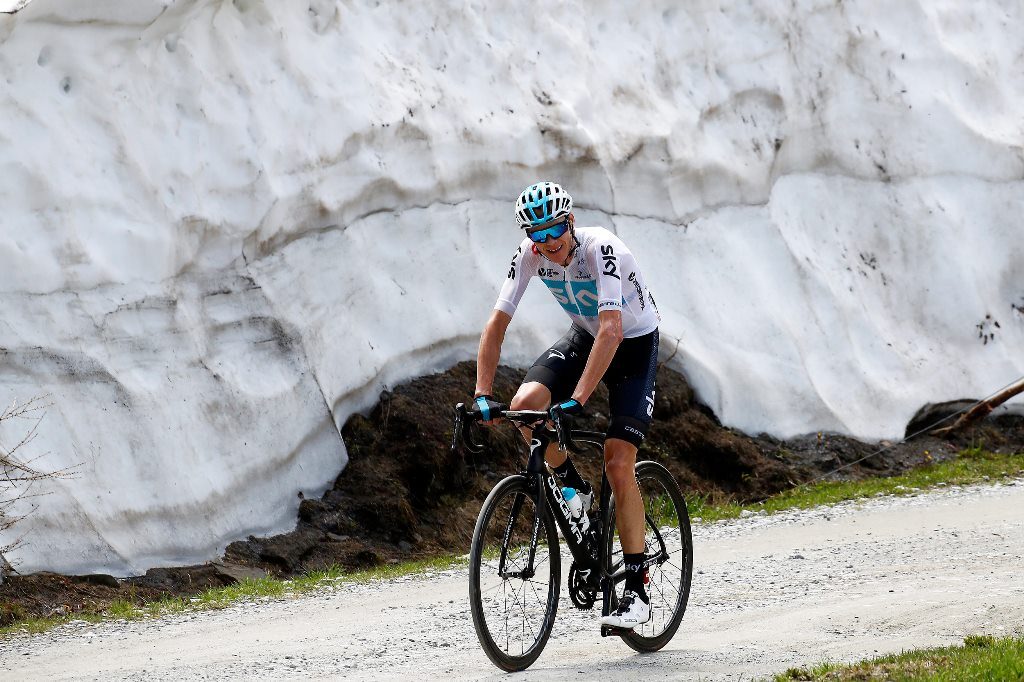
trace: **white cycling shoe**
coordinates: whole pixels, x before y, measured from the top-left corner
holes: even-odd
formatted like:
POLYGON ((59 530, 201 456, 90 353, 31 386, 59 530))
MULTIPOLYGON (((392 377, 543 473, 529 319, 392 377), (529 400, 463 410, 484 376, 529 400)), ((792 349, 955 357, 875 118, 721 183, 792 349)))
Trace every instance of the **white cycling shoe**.
POLYGON ((651 616, 651 611, 649 603, 645 603, 636 593, 627 589, 619 600, 616 610, 612 613, 600 619, 600 624, 622 629, 632 629, 649 621, 651 616))

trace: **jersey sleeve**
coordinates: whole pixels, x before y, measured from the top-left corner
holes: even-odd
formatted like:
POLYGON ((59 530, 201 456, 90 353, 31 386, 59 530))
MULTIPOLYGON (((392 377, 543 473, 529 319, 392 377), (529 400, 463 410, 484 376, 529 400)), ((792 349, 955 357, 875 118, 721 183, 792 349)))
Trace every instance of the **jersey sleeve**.
POLYGON ((494 307, 508 314, 513 316, 524 293, 535 268, 531 267, 529 257, 532 253, 527 239, 519 246, 512 258, 511 262, 494 307))
POLYGON ((607 310, 621 310, 623 301, 621 276, 622 268, 620 259, 625 251, 624 245, 610 234, 610 238, 597 240, 592 252, 595 262, 598 296, 598 313, 607 310))

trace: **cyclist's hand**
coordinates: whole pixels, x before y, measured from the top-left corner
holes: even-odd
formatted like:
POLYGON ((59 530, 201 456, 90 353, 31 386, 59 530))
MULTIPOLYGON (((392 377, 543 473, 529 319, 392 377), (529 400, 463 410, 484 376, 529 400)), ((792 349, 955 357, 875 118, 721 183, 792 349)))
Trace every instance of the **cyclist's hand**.
POLYGON ((494 419, 499 416, 501 412, 507 409, 507 406, 502 403, 498 402, 491 395, 480 395, 469 406, 468 413, 478 418, 486 424, 492 424, 494 419))
POLYGON ((573 416, 582 414, 584 410, 584 405, 575 399, 569 399, 551 407, 549 411, 552 418, 563 415, 573 416))

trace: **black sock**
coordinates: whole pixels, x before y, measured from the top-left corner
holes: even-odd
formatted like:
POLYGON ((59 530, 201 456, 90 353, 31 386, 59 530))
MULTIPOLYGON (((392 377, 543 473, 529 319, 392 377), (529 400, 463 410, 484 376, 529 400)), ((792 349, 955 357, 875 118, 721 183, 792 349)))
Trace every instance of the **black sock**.
POLYGON ((626 571, 625 584, 625 588, 634 591, 644 603, 650 603, 645 588, 645 582, 646 568, 644 564, 646 557, 644 553, 631 554, 624 552, 623 557, 626 571))
POLYGON ((567 456, 565 462, 561 465, 552 469, 562 482, 563 486, 571 487, 579 491, 586 492, 590 492, 590 486, 580 475, 573 464, 571 458, 567 456))

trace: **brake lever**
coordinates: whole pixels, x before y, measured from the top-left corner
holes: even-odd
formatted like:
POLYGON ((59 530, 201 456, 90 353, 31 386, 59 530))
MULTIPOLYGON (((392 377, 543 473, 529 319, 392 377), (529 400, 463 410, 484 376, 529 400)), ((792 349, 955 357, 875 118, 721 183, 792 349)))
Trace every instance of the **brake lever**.
POLYGON ((583 449, 570 437, 572 422, 572 417, 563 413, 560 409, 552 410, 551 416, 554 423, 557 436, 559 449, 565 452, 580 453, 583 449))
POLYGON ((453 454, 457 451, 459 441, 461 440, 463 432, 463 420, 466 414, 465 406, 464 403, 458 403, 454 409, 454 417, 453 434, 451 446, 451 450, 453 454))
POLYGON ((564 452, 568 451, 569 442, 568 429, 567 425, 565 424, 566 416, 559 408, 551 411, 552 420, 554 424, 557 436, 559 449, 564 452))
POLYGON ((455 409, 456 414, 453 435, 452 449, 455 451, 460 440, 466 449, 473 454, 481 454, 485 448, 484 444, 478 442, 471 436, 472 426, 472 420, 467 428, 466 424, 468 413, 464 403, 458 403, 455 409))

